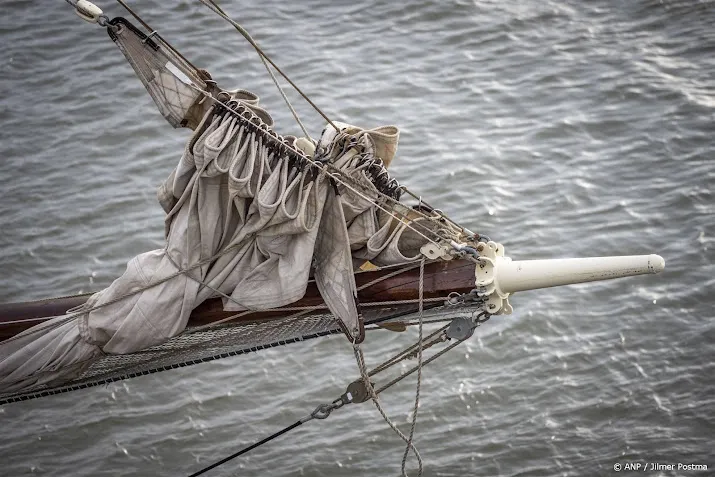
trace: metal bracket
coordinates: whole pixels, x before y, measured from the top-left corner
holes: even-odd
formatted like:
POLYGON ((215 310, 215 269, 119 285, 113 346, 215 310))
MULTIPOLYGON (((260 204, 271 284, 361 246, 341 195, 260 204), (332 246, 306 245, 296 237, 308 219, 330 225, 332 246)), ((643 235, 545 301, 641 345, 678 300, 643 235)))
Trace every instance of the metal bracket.
POLYGON ((427 258, 432 260, 440 258, 444 260, 451 260, 454 258, 452 253, 452 247, 447 244, 427 243, 421 247, 420 251, 427 258))
POLYGON ((479 290, 474 289, 467 293, 463 294, 456 292, 450 293, 444 303, 447 307, 460 307, 465 306, 469 307, 476 306, 482 306, 486 302, 485 298, 479 295, 479 290))
POLYGON ((504 257, 504 248, 501 244, 490 241, 486 243, 482 242, 477 244, 476 250, 479 255, 478 259, 479 263, 476 267, 475 271, 476 285, 479 290, 478 294, 486 299, 484 310, 491 314, 511 314, 513 309, 509 302, 509 297, 510 293, 501 289, 497 280, 497 267, 501 260, 510 260, 504 257))

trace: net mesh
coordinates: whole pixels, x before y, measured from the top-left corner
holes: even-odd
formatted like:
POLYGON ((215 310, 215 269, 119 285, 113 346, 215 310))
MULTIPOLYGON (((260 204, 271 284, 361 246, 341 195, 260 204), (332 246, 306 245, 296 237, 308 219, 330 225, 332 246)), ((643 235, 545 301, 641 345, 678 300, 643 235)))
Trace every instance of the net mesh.
MULTIPOLYGON (((77 379, 57 385, 43 385, 18 393, 0 394, 0 405, 8 403, 32 399, 105 384, 121 380, 239 355, 260 350, 335 334, 341 333, 339 322, 331 313, 321 313, 308 316, 292 316, 281 319, 273 319, 233 325, 228 323, 220 326, 187 328, 183 333, 159 345, 135 353, 123 355, 107 355, 92 363, 77 379)), ((388 321, 406 323, 415 317, 416 304, 381 307, 365 311, 366 324, 374 324, 388 321)))
POLYGON ((153 99, 160 112, 171 125, 176 128, 188 125, 190 109, 198 99, 201 90, 206 89, 206 84, 196 71, 162 42, 160 38, 145 35, 129 22, 122 18, 114 18, 108 30, 110 36, 118 46, 153 99))

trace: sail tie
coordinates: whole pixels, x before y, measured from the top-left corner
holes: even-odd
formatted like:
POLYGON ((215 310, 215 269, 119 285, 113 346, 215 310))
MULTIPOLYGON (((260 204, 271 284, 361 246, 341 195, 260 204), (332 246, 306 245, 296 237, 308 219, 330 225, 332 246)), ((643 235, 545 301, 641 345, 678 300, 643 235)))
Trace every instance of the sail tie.
MULTIPOLYGON (((395 208, 390 209, 377 200, 367 196, 360 190, 361 186, 357 184, 332 164, 319 162, 310 157, 295 150, 290 146, 285 144, 279 146, 294 151, 306 164, 345 187, 362 199, 369 201, 376 207, 398 221, 405 221, 404 225, 431 243, 437 245, 439 240, 444 238, 440 234, 395 208), (427 233, 432 234, 434 238, 427 237, 427 233), (416 229, 420 227, 424 232, 416 229)), ((189 84, 189 86, 224 108, 230 113, 245 121, 247 125, 252 124, 250 120, 246 121, 241 108, 245 108, 239 104, 236 110, 221 100, 212 96, 207 92, 189 84)), ((404 207, 397 199, 377 189, 378 196, 385 200, 404 207)), ((411 209, 409 211, 430 221, 434 221, 436 216, 428 216, 419 210, 411 209)), ((269 129, 259 129, 270 137, 273 131, 269 129)), ((454 236, 454 232, 445 230, 445 235, 454 236)), ((462 230, 467 230, 459 225, 462 230)))

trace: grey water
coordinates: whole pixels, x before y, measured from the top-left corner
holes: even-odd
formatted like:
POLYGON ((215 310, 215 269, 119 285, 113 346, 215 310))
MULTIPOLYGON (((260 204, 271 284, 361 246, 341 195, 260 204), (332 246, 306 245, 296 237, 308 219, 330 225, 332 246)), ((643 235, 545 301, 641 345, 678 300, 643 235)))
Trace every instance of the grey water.
MULTIPOLYGON (((402 128, 398 155, 391 168, 393 175, 468 227, 504 244, 508 256, 520 259, 658 253, 667 261, 663 274, 513 295, 514 315, 492 317, 465 345, 425 368, 415 442, 425 461, 424 476, 571 476, 616 475, 615 463, 706 464, 710 470, 646 470, 648 476, 715 475, 715 122, 715 3, 690 0, 386 1, 221 2, 330 117, 365 127, 394 124, 402 128)), ((179 160, 190 130, 174 130, 164 121, 118 49, 100 27, 82 22, 66 2, 5 1, 0 29, 0 302, 10 302, 99 290, 121 274, 131 256, 162 246, 164 224, 154 191, 179 160)), ((0 476, 187 475, 295 421, 321 403, 335 399, 358 374, 349 343, 340 335, 61 395, 0 407, 0 476)), ((206 475, 318 476, 399 475, 403 445, 370 403, 345 407, 324 421, 314 421, 206 475)), ((256 91, 284 134, 300 133, 254 51, 230 26, 196 1, 157 1, 129 2, 196 65, 210 70, 221 86, 256 91)), ((388 414, 407 431, 416 384, 412 377, 382 396, 388 414)), ((365 347, 369 363, 376 363, 417 336, 412 329, 406 335, 386 331, 369 334, 365 347)), ((313 134, 319 135, 323 120, 291 90, 288 94, 313 134)), ((98 1, 110 17, 127 15, 116 2, 98 1)), ((413 458, 407 470, 416 476, 413 458)))

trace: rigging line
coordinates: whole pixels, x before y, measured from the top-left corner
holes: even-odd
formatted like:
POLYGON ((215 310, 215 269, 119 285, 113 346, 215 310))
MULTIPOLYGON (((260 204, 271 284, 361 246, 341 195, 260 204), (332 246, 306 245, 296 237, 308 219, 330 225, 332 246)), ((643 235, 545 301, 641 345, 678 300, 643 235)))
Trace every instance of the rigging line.
MULTIPOLYGON (((263 55, 259 54, 260 59, 273 81, 294 118, 305 135, 315 145, 315 140, 310 135, 287 96, 274 74, 263 55)), ((227 17, 229 16, 221 9, 221 7, 212 0, 208 0, 220 13, 227 17)), ((236 29, 241 33, 241 31, 237 27, 236 29)), ((202 1, 205 6, 206 3, 202 1)))
POLYGON ((385 421, 389 426, 412 450, 418 462, 419 472, 421 472, 423 465, 421 456, 414 444, 409 442, 407 438, 387 415, 378 398, 378 391, 375 390, 367 374, 366 366, 362 349, 360 345, 354 345, 354 352, 361 376, 363 382, 373 403, 385 421))
MULTIPOLYGON (((426 324, 444 323, 447 322, 447 323, 451 322, 454 318, 434 318, 432 319, 424 320, 423 323, 426 324)), ((413 326, 418 325, 418 322, 414 321, 411 321, 407 322, 401 322, 405 325, 409 326, 413 326)))
MULTIPOLYGON (((285 317, 275 319, 278 320, 286 321, 301 317, 310 312, 329 308, 326 304, 301 307, 284 307, 274 308, 267 310, 249 310, 241 312, 211 323, 186 329, 185 333, 195 333, 203 331, 234 320, 253 313, 257 313, 267 311, 289 311, 298 313, 285 317)), ((408 299, 404 300, 398 300, 361 303, 361 307, 372 307, 398 305, 418 303, 418 299, 408 299)), ((443 297, 423 298, 424 303, 436 303, 443 302, 449 299, 449 296, 441 296, 443 297)))
POLYGON ((155 30, 148 25, 130 6, 126 4, 124 0, 116 0, 121 5, 150 33, 154 33, 154 36, 160 38, 163 43, 172 51, 177 55, 189 66, 198 74, 199 69, 194 65, 180 52, 175 48, 160 34, 155 30))
MULTIPOLYGON (((394 218, 403 223, 407 227, 433 244, 438 245, 438 243, 421 232, 415 229, 411 224, 417 224, 440 239, 443 239, 438 233, 411 219, 407 215, 397 211, 391 211, 379 204, 372 198, 364 194, 351 185, 335 175, 329 173, 324 169, 323 164, 316 161, 305 155, 301 155, 290 146, 286 144, 285 146, 291 149, 302 158, 306 160, 308 164, 319 169, 324 174, 332 178, 364 199, 394 218), (401 218, 394 214, 400 214, 401 218), (407 222, 402 221, 403 217, 407 222)), ((225 108, 229 114, 233 114, 240 120, 246 121, 246 118, 242 117, 239 113, 231 108, 225 103, 214 97, 209 93, 191 84, 187 83, 189 87, 199 92, 225 108)), ((342 177, 342 171, 327 163, 324 165, 334 168, 342 177)), ((404 206, 392 198, 394 202, 404 206)))
MULTIPOLYGON (((466 233, 473 234, 471 231, 452 219, 446 214, 442 211, 432 206, 427 202, 422 199, 422 196, 417 195, 404 185, 402 190, 407 193, 414 198, 420 201, 425 206, 430 208, 440 216, 448 221, 457 227, 459 227, 462 231, 466 233)), ((481 234, 476 234, 479 235, 481 238, 481 234)))
MULTIPOLYGON (((401 324, 407 326, 416 326, 419 324, 418 321, 406 321, 408 322, 393 320, 390 317, 385 324, 392 324, 390 323, 401 324)), ((449 322, 454 318, 442 318, 440 319, 431 319, 423 320, 423 324, 426 325, 449 322)), ((384 332, 385 328, 377 325, 366 325, 366 330, 375 331, 382 330, 384 332)), ((435 345, 443 340, 439 340, 428 343, 426 339, 425 340, 424 350, 435 345)), ((412 359, 409 356, 408 359, 412 359)), ((434 306, 432 309, 435 310, 434 306)))
MULTIPOLYGON (((407 215, 395 210, 391 211, 379 204, 374 200, 369 197, 339 178, 332 174, 325 172, 325 174, 339 182, 364 199, 372 203, 375 207, 379 208, 391 216, 404 224, 405 226, 418 234, 428 241, 435 245, 439 245, 436 240, 429 238, 425 234, 414 228, 411 224, 416 224, 428 232, 433 234, 439 239, 443 239, 437 232, 412 219, 407 215), (403 218, 397 217, 395 213, 399 214, 403 218), (402 218, 407 220, 407 222, 403 222, 402 218)), ((321 167, 318 164, 310 159, 308 159, 311 163, 317 167, 321 167)), ((327 164, 328 166, 332 166, 331 164, 327 164)))
MULTIPOLYGON (((345 175, 340 169, 329 163, 319 163, 286 143, 280 143, 286 148, 307 162, 312 166, 320 170, 323 174, 327 175, 357 194, 364 199, 399 221, 405 223, 406 227, 409 228, 433 244, 437 245, 436 241, 431 239, 424 234, 414 228, 411 224, 418 226, 427 232, 432 234, 440 240, 444 238, 437 232, 416 221, 405 214, 394 209, 391 211, 385 208, 374 199, 365 195, 358 190, 362 185, 355 182, 355 186, 345 181, 354 180, 345 175), (340 177, 330 174, 324 170, 327 167, 335 171, 340 177)), ((228 113, 234 115, 241 121, 246 121, 248 120, 224 102, 192 84, 187 83, 187 85, 215 103, 223 106, 228 113)), ((373 191, 383 197, 405 208, 405 205, 378 190, 373 191)), ((435 217, 430 217, 419 211, 415 211, 423 218, 427 220, 433 220, 435 217)))
MULTIPOLYGON (((256 233, 250 233, 243 240, 231 245, 211 256, 201 260, 183 269, 148 284, 135 290, 114 298, 106 302, 86 307, 86 303, 75 312, 70 313, 50 325, 53 327, 58 327, 80 316, 110 305, 150 289, 188 272, 203 265, 210 263, 232 250, 239 247, 248 239, 252 237, 256 233)), ((40 329, 35 329, 31 328, 24 333, 26 334, 46 330, 46 328, 40 329)), ((18 339, 19 334, 9 338, 5 342, 18 339)))
MULTIPOLYGON (((418 318, 419 322, 418 329, 418 342, 419 344, 417 357, 418 361, 417 368, 417 379, 413 412, 410 431, 403 456, 401 466, 402 475, 407 477, 406 468, 406 464, 410 449, 413 445, 414 434, 416 426, 422 377, 423 359, 423 315, 424 305, 423 301, 424 287, 424 271, 425 259, 423 258, 420 264, 419 299, 419 307, 418 318)), ((422 475, 422 467, 420 466, 418 477, 422 475)))
MULTIPOLYGON (((395 378, 391 381, 386 384, 375 390, 375 394, 379 394, 407 377, 417 371, 417 367, 416 366, 411 369, 403 374, 395 378)), ((427 359, 423 361, 422 365, 423 367, 430 363, 466 340, 460 340, 453 343, 431 356, 427 359)))
MULTIPOLYGON (((407 215, 395 210, 391 211, 381 205, 374 199, 364 194, 357 189, 361 186, 354 187, 340 178, 343 177, 347 178, 342 171, 329 162, 324 164, 314 161, 311 157, 306 157, 307 161, 312 165, 320 169, 322 173, 334 179, 358 195, 365 200, 371 203, 402 223, 408 228, 415 232, 433 244, 438 245, 436 241, 431 239, 421 232, 415 229, 411 224, 416 224, 420 226, 428 232, 433 234, 439 239, 443 238, 438 233, 430 229, 411 218, 407 215), (331 168, 337 172, 332 174, 326 172, 325 168, 331 168), (395 215, 396 212, 398 214, 408 222, 405 222, 400 218, 395 215), (336 178, 336 173, 340 176, 336 178)), ((377 193, 386 197, 390 197, 378 190, 377 193)), ((405 206, 392 198, 395 203, 405 206)))
MULTIPOLYGON (((393 268, 415 264, 419 264, 419 259, 415 260, 411 260, 394 264, 388 265, 378 266, 373 264, 374 269, 359 269, 354 272, 357 274, 361 274, 376 271, 380 271, 388 269, 393 268)), ((369 260, 365 260, 365 262, 370 262, 369 260)))
MULTIPOLYGON (((406 192, 415 199, 419 200, 420 204, 423 204, 441 217, 460 229, 461 232, 471 235, 475 233, 468 229, 449 217, 449 216, 439 209, 435 208, 425 201, 423 199, 421 195, 419 197, 406 186, 401 186, 401 189, 406 192)), ((377 194, 384 199, 393 203, 400 204, 402 203, 393 197, 384 193, 380 190, 376 190, 377 194)), ((429 220, 434 218, 433 217, 426 215, 420 208, 412 210, 422 217, 429 220)), ((340 171, 331 164, 328 165, 337 171, 340 171)), ((350 180, 354 180, 351 177, 350 180)))
POLYGON ((296 428, 309 420, 304 418, 261 440, 249 446, 244 448, 239 451, 192 474, 188 477, 196 477, 205 473, 217 467, 270 441, 296 428))
POLYGON ((233 20, 220 9, 211 4, 212 0, 199 0, 199 1, 225 20, 234 26, 243 37, 252 45, 259 55, 266 59, 291 86, 333 127, 337 130, 339 130, 328 116, 301 90, 273 61, 257 44, 246 30, 239 24, 233 20))
MULTIPOLYGON (((255 312, 255 310, 249 310, 236 314, 209 324, 204 325, 185 330, 186 333, 194 333, 203 331, 231 321, 255 312)), ((327 309, 327 305, 318 305, 311 307, 307 307, 294 314, 284 318, 279 319, 285 323, 289 320, 293 320, 302 316, 312 311, 315 311, 319 309, 327 309)), ((274 310, 281 310, 281 308, 275 308, 274 310)), ((284 311, 290 311, 289 309, 284 311)))
POLYGON ((401 274, 411 270, 415 268, 420 265, 412 266, 407 267, 391 272, 387 274, 360 286, 361 287, 357 287, 357 291, 361 291, 385 280, 401 274))
MULTIPOLYGON (((463 232, 472 232, 453 220, 441 211, 432 207, 419 196, 416 195, 405 186, 402 186, 403 190, 413 197, 420 200, 421 203, 429 207, 441 217, 442 217, 457 227, 463 232)), ((376 192, 378 196, 394 204, 399 204, 404 207, 405 205, 395 198, 377 189, 376 192)), ((429 216, 419 209, 410 209, 422 218, 428 220, 432 220, 434 217, 429 216)), ((328 162, 326 166, 334 170, 338 173, 342 173, 342 171, 328 162)), ((438 236, 435 232, 423 225, 419 224, 423 229, 431 232, 438 236)), ((351 180, 356 184, 360 184, 345 175, 346 180, 351 180)), ((404 217, 409 219, 407 215, 402 214, 404 217)))
MULTIPOLYGON (((470 230, 458 223, 452 219, 439 209, 435 208, 421 198, 423 197, 417 195, 406 186, 399 187, 414 198, 419 200, 421 205, 423 204, 441 217, 460 229, 463 233, 467 233, 470 235, 475 235, 470 230)), ((400 201, 389 195, 379 190, 376 190, 377 194, 384 199, 394 203, 404 205, 400 201)), ((425 214, 420 208, 412 210, 421 217, 430 220, 434 218, 425 214)), ((359 183, 353 179, 346 176, 346 180, 351 180, 360 187, 359 183)), ((337 172, 343 172, 336 168, 331 164, 327 164, 337 172)))
MULTIPOLYGON (((401 361, 408 358, 409 355, 413 354, 417 344, 413 344, 396 355, 369 371, 367 375, 371 377, 387 369, 401 361)), ((431 340, 438 335, 442 334, 448 329, 449 325, 446 325, 433 332, 425 338, 424 337, 423 342, 429 342, 431 347, 433 345, 431 340)), ((434 343, 442 341, 441 336, 434 341, 434 343)), ((454 319, 452 318, 446 320, 450 322, 454 319)))
MULTIPOLYGON (((223 298, 240 306, 245 307, 244 305, 231 296, 226 294, 202 280, 201 278, 194 277, 190 272, 194 270, 186 271, 185 275, 199 284, 211 290, 223 298)), ((180 265, 176 263, 168 249, 168 242, 164 249, 166 256, 170 262, 177 270, 181 270, 180 265)), ((205 167, 198 173, 200 174, 205 168, 205 167)))

